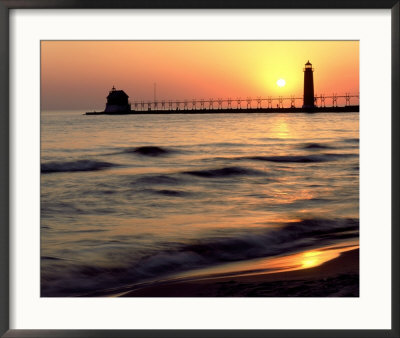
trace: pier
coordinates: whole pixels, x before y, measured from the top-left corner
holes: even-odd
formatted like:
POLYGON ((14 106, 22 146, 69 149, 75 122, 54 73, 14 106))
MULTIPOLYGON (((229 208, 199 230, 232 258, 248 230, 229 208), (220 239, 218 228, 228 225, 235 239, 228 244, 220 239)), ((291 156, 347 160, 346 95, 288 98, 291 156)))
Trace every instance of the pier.
POLYGON ((324 95, 314 96, 314 107, 302 107, 303 97, 282 97, 252 98, 248 97, 244 99, 240 98, 233 99, 231 98, 204 99, 147 101, 133 101, 133 103, 129 103, 131 109, 120 111, 87 112, 86 115, 116 115, 139 114, 197 114, 220 113, 316 113, 329 112, 336 113, 359 112, 359 95, 347 93, 343 95, 334 94, 327 96, 324 95))

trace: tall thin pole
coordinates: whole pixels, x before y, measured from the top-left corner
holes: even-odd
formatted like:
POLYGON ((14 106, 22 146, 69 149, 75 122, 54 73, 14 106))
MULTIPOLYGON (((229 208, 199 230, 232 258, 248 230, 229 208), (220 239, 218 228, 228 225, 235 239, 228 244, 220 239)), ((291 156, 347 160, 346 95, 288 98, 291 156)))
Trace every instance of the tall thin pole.
POLYGON ((154 102, 156 102, 156 83, 154 83, 154 102))

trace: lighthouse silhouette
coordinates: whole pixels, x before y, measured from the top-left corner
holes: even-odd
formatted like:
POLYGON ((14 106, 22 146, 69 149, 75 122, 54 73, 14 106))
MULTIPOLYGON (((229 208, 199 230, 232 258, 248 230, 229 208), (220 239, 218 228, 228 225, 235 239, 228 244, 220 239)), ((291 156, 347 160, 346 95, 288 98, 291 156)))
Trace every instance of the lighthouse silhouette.
POLYGON ((313 70, 312 65, 309 60, 305 65, 304 72, 304 87, 303 104, 303 108, 314 108, 314 89, 313 78, 313 74, 314 68, 313 70))

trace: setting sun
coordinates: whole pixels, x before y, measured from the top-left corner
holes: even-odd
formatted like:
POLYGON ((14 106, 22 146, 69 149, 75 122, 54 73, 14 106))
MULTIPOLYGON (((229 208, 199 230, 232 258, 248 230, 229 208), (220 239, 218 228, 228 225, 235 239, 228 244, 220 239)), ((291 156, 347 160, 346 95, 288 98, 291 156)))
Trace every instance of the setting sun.
POLYGON ((280 87, 281 87, 285 86, 286 82, 284 79, 280 79, 277 81, 277 85, 280 87))

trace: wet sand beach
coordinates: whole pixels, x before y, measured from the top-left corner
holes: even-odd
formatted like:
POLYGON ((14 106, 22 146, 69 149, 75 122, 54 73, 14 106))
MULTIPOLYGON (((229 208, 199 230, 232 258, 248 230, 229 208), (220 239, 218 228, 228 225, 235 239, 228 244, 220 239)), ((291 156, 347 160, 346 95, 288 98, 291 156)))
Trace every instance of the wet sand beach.
POLYGON ((258 273, 234 276, 200 277, 194 280, 172 281, 143 287, 120 294, 118 296, 129 297, 225 297, 359 297, 359 249, 354 249, 340 254, 340 256, 318 266, 299 270, 276 273, 258 273))

